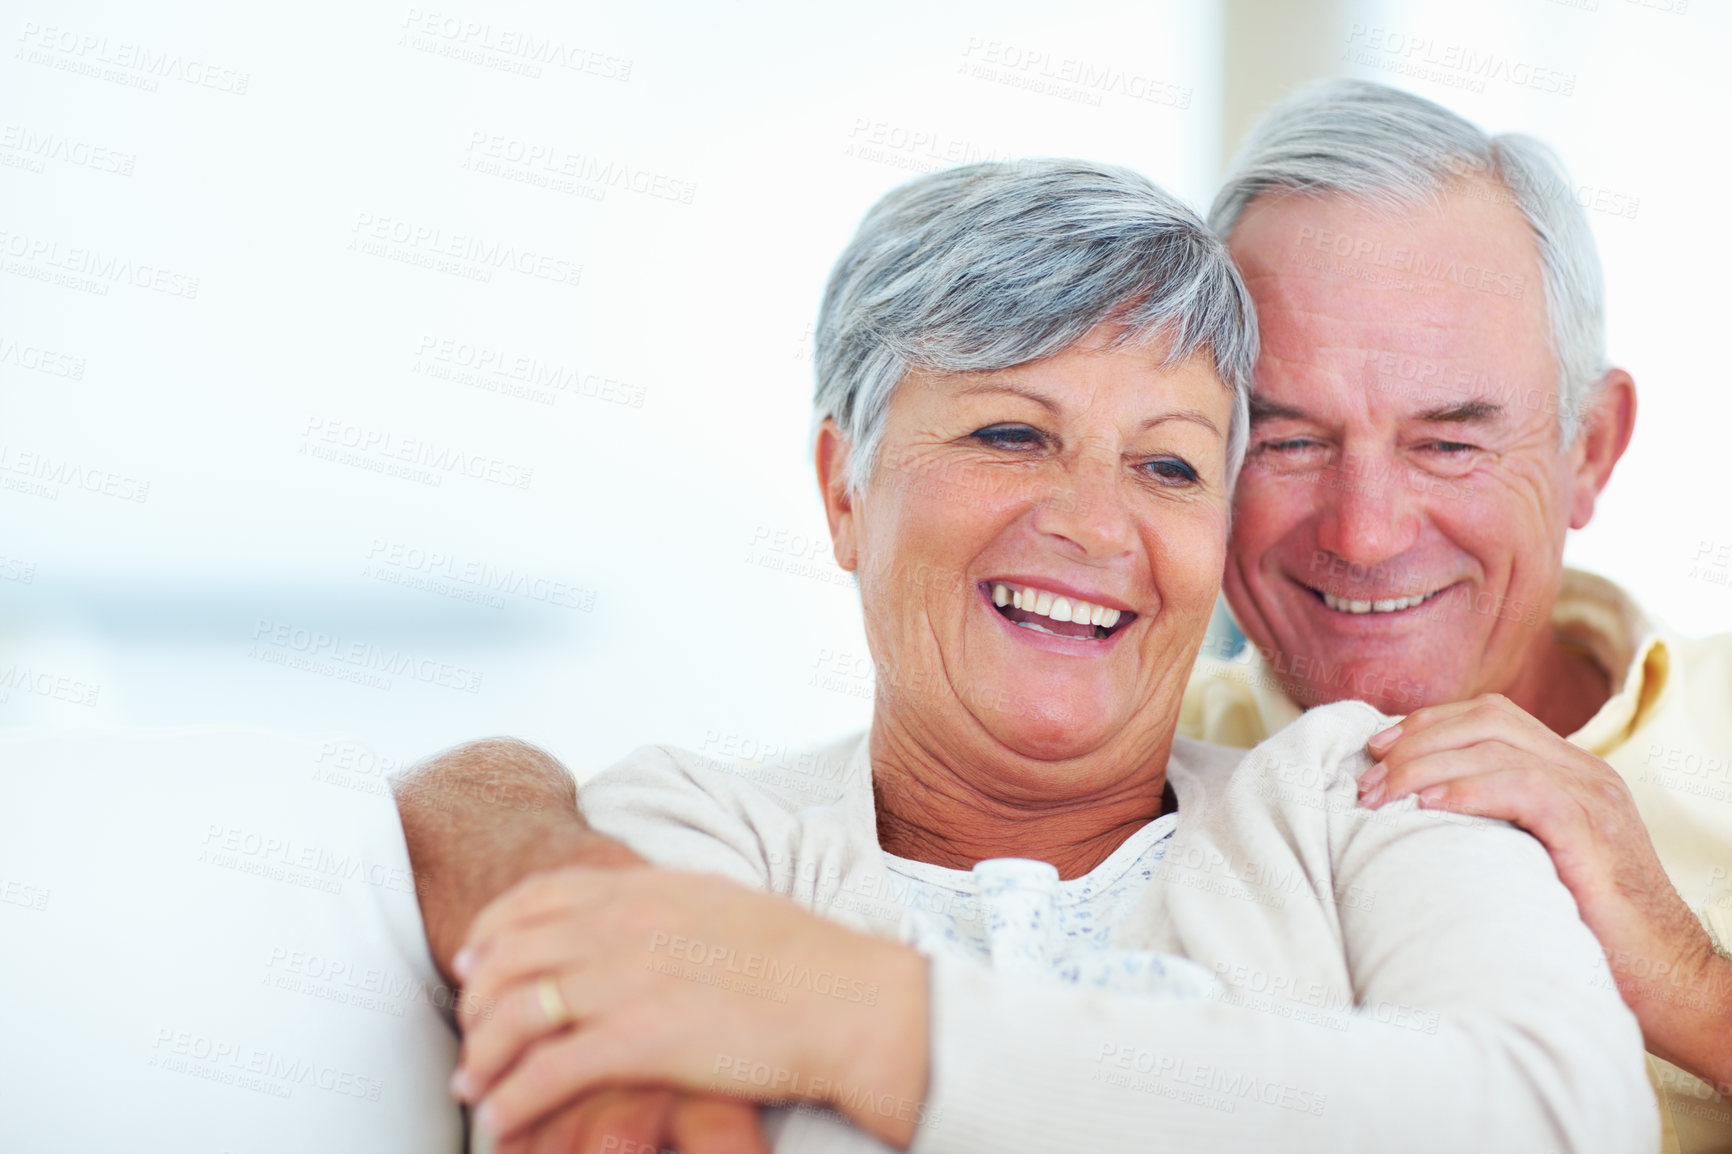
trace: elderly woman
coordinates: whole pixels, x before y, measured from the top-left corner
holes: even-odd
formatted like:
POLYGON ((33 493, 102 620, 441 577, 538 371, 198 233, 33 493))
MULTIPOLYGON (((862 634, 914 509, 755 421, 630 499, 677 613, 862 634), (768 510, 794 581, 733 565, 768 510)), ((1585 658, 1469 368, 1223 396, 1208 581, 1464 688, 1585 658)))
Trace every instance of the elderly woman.
MULTIPOLYGON (((1055 161, 968 167, 915 179, 877 204, 834 269, 818 325, 816 467, 839 565, 855 573, 879 684, 870 732, 815 757, 840 769, 831 801, 673 748, 644 748, 582 790, 590 832, 533 750, 492 742, 447 756, 406 785, 400 798, 434 948, 468 984, 465 1054, 453 1085, 517 1150, 561 1112, 605 1096, 659 1095, 657 1111, 702 1094, 778 1104, 779 1148, 814 1150, 847 1133, 922 1151, 1227 1150, 1646 1151, 1658 1138, 1637 1028, 1541 846, 1505 824, 1394 806, 1373 813, 1354 804, 1367 740, 1389 721, 1358 702, 1318 708, 1246 756, 1174 738, 1181 695, 1218 593, 1233 477, 1243 453, 1255 332, 1248 299, 1221 245, 1188 210, 1140 177, 1116 168, 1055 161), (605 834, 662 867, 542 871, 469 918, 511 875, 565 861, 595 863, 605 834)), ((572 1144, 597 1134, 593 1116, 563 1132, 572 1144)))

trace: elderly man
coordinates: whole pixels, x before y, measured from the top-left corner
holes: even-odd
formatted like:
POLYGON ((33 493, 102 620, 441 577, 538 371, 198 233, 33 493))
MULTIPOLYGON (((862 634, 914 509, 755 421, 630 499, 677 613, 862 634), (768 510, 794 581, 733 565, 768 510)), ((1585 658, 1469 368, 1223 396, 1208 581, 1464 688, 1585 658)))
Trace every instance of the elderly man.
POLYGON ((1250 644, 1237 658, 1204 656, 1191 680, 1180 731, 1197 738, 1248 748, 1319 703, 1356 697, 1407 719, 1374 739, 1361 804, 1375 806, 1417 792, 1421 805, 1506 818, 1541 840, 1611 961, 1620 991, 1641 1022, 1665 1108, 1669 1150, 1732 1151, 1732 988, 1732 697, 1732 638, 1691 641, 1664 631, 1610 581, 1562 566, 1566 531, 1584 526, 1632 433, 1636 398, 1630 374, 1605 364, 1601 274, 1589 227, 1555 158, 1530 138, 1488 135, 1436 104, 1377 84, 1334 82, 1297 94, 1257 125, 1211 211, 1255 299, 1264 344, 1254 383, 1251 442, 1238 490, 1223 594, 1250 644))

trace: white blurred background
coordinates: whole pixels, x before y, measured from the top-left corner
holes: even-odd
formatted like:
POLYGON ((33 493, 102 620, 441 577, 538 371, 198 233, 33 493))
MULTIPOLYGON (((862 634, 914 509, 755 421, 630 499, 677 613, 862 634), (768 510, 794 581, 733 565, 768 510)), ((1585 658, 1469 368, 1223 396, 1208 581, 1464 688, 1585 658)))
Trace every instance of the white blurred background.
POLYGON ((1702 0, 1397 0, 817 5, 798 3, 137 4, 6 0, 0 13, 0 396, 0 726, 231 723, 358 738, 387 766, 487 732, 520 734, 589 769, 652 739, 745 756, 831 737, 865 724, 872 686, 851 583, 832 563, 807 458, 810 332, 824 275, 868 204, 911 173, 970 160, 1068 154, 1136 166, 1202 209, 1249 119, 1298 80, 1343 73, 1410 87, 1496 130, 1523 129, 1551 142, 1571 168, 1607 265, 1611 355, 1636 374, 1643 401, 1636 439, 1592 526, 1572 540, 1570 558, 1626 584, 1656 613, 1692 634, 1732 629, 1732 520, 1720 311, 1732 244, 1724 224, 1732 9, 1702 0))

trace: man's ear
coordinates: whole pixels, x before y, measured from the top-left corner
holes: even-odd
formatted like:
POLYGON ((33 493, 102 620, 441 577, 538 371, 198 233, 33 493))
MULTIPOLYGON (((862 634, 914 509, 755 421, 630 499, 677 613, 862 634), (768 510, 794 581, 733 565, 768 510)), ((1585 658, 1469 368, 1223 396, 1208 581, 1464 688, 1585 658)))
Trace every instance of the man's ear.
POLYGON ((832 419, 825 418, 818 432, 815 455, 818 480, 833 544, 833 554, 838 565, 845 571, 853 572, 857 567, 857 556, 853 499, 848 487, 848 469, 851 445, 832 419))
POLYGON ((1570 526, 1580 530, 1591 521, 1597 499, 1630 442, 1635 424, 1637 403, 1633 377, 1623 369, 1612 369, 1606 374, 1581 417, 1576 444, 1572 449, 1574 475, 1570 526))

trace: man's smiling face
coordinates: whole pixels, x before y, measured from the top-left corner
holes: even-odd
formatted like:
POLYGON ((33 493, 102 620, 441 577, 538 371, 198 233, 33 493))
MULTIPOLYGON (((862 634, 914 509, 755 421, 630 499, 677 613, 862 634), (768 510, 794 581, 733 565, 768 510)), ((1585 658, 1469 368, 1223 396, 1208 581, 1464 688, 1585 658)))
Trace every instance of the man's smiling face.
POLYGON ((1263 196, 1242 215, 1229 244, 1257 306, 1262 338, 1252 411, 1250 449, 1238 483, 1224 588, 1237 620, 1251 641, 1269 655, 1288 693, 1303 705, 1357 697, 1393 713, 1488 692, 1513 693, 1551 643, 1549 617, 1561 577, 1563 540, 1572 523, 1584 523, 1580 452, 1560 444, 1557 387, 1538 252, 1527 223, 1501 190, 1469 185, 1397 216, 1341 196, 1263 196))

